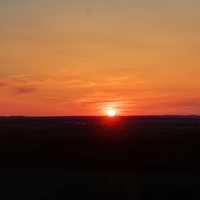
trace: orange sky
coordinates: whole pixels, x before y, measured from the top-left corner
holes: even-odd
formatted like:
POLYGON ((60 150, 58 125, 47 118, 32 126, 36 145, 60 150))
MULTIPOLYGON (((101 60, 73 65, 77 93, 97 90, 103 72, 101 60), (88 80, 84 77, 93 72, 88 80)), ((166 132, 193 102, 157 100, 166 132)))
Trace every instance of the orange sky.
POLYGON ((200 114, 200 59, 199 55, 200 49, 200 42, 199 38, 200 30, 200 3, 196 1, 176 0, 162 1, 152 0, 151 4, 146 0, 138 2, 127 0, 104 1, 90 0, 57 1, 49 0, 40 1, 26 0, 18 1, 14 0, 0 3, 0 115, 101 115, 108 106, 116 108, 120 115, 171 114, 200 114))

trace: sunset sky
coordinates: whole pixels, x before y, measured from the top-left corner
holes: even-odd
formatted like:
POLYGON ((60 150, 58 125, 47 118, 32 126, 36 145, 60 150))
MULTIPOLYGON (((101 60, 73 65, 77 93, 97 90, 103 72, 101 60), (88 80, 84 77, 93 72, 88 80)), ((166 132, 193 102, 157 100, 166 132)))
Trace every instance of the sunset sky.
POLYGON ((124 115, 185 114, 200 114, 200 0, 194 0, 0 0, 0 115, 102 115, 107 107, 111 107, 117 110, 118 114, 124 115))

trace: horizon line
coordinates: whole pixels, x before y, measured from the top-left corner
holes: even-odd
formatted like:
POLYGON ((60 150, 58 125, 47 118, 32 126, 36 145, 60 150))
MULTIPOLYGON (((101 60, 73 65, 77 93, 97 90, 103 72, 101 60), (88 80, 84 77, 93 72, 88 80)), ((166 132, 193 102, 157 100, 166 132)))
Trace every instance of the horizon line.
MULTIPOLYGON (((31 118, 39 118, 41 117, 44 118, 42 117, 51 118, 58 117, 56 118, 67 117, 108 117, 105 115, 0 115, 0 118, 13 117, 31 118)), ((154 114, 150 115, 117 115, 116 118, 125 117, 200 117, 200 114, 155 114, 157 115, 154 114)))

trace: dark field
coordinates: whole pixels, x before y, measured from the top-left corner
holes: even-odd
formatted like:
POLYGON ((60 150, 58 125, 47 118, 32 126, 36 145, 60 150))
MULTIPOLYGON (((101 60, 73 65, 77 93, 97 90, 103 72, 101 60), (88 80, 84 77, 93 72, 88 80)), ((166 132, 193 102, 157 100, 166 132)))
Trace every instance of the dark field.
POLYGON ((85 117, 35 118, 9 117, 0 119, 0 199, 89 199, 156 199, 160 200, 169 199, 200 199, 200 117, 124 117, 112 119, 96 117, 85 117))

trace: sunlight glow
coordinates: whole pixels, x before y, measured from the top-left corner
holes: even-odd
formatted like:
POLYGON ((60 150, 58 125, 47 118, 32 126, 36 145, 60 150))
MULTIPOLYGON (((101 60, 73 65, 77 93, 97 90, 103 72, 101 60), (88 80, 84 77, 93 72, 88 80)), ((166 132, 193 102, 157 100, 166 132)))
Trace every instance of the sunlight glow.
POLYGON ((116 110, 115 110, 111 108, 107 110, 107 116, 110 117, 115 117, 116 115, 116 110))

